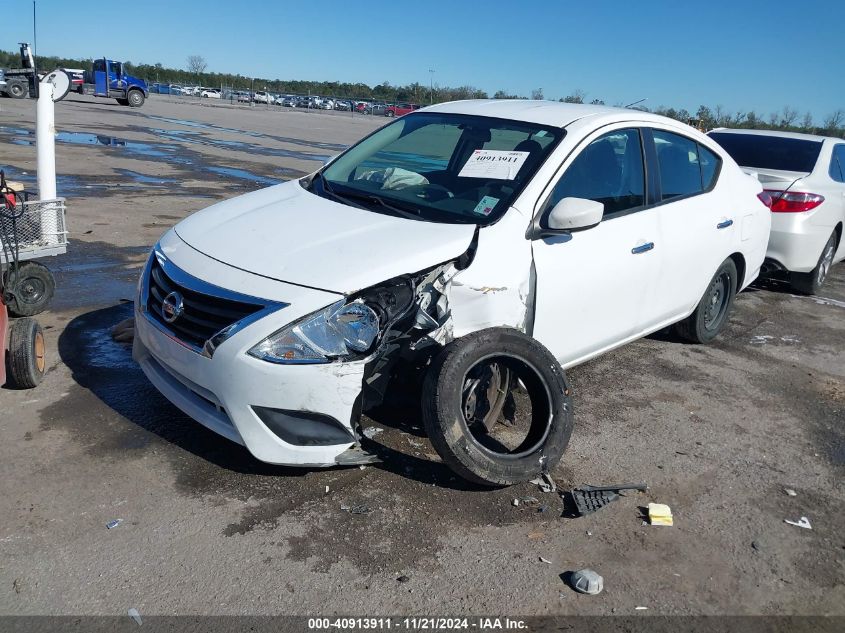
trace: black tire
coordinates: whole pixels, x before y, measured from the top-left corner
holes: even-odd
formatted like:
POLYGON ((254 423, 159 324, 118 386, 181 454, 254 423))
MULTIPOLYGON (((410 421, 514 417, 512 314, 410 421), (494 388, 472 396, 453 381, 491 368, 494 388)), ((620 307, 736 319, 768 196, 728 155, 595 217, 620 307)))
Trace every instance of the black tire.
MULTIPOLYGON (((474 483, 489 486, 509 485, 530 480, 553 468, 561 458, 568 444, 573 428, 572 406, 564 371, 549 351, 534 339, 514 329, 494 328, 473 333, 450 343, 435 358, 426 375, 422 393, 422 411, 425 428, 434 448, 446 464, 460 476, 474 483), (467 421, 467 386, 472 372, 491 364, 507 367, 509 384, 524 387, 531 406, 525 437, 513 448, 503 445, 479 424, 479 420, 467 421)), ((500 403, 487 400, 488 411, 502 408, 500 403)))
MULTIPOLYGON (((29 317, 40 313, 45 310, 54 295, 55 287, 55 279, 47 267, 35 261, 28 261, 20 264, 14 290, 14 296, 10 298, 7 306, 10 314, 19 317, 29 317)), ((6 273, 7 283, 14 279, 11 272, 6 273)))
POLYGON ((708 343, 716 337, 726 324, 738 286, 738 275, 736 266, 733 260, 728 258, 721 265, 714 275, 704 294, 692 314, 688 317, 674 326, 678 335, 688 341, 695 343, 708 343))
POLYGON ((396 115, 395 114, 393 111, 389 110, 385 113, 388 118, 392 118, 396 115))
POLYGON ((40 384, 46 371, 45 346, 42 329, 36 320, 31 318, 23 318, 11 322, 9 348, 9 374, 13 383, 17 388, 26 389, 32 388, 40 384))
POLYGON ((134 108, 140 107, 144 104, 145 100, 144 93, 140 90, 134 89, 129 91, 127 97, 126 101, 128 106, 134 108))
POLYGON ((837 249, 837 233, 834 231, 825 245, 815 268, 811 271, 807 273, 790 272, 789 277, 790 285, 797 291, 803 294, 810 295, 814 295, 820 290, 826 279, 833 262, 834 255, 837 249))
POLYGON ((20 99, 27 97, 29 92, 29 87, 28 82, 20 79, 11 79, 7 81, 6 90, 7 93, 11 98, 20 99))

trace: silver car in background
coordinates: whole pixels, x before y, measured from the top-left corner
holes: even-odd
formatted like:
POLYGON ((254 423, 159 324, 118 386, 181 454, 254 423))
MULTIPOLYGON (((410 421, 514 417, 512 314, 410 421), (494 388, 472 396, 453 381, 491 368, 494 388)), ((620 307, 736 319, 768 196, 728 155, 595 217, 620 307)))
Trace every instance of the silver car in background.
POLYGON ((816 294, 823 284, 832 265, 845 258, 845 242, 842 238, 845 221, 845 139, 787 132, 720 128, 709 132, 709 136, 720 144, 739 165, 756 176, 772 199, 772 225, 766 260, 768 272, 786 272, 790 283, 797 291, 807 294, 816 294))

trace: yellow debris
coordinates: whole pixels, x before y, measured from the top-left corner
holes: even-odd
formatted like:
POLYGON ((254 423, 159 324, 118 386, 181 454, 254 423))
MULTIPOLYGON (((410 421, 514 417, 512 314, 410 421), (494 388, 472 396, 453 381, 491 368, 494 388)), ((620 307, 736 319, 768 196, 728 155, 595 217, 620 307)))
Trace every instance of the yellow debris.
POLYGON ((656 525, 673 526, 673 518, 671 510, 668 505, 655 503, 648 503, 648 514, 650 525, 656 525))

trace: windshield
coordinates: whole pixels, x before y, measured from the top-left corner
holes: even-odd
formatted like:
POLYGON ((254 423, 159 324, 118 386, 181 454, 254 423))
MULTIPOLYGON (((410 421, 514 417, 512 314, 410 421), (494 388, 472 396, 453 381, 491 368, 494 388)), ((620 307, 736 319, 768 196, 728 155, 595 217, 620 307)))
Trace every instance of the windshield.
POLYGON ((418 112, 407 115, 376 132, 348 150, 325 168, 311 183, 311 190, 320 195, 376 211, 436 222, 488 224, 500 218, 563 136, 563 129, 507 120, 454 114, 418 112))
POLYGON ((726 133, 712 132, 708 135, 721 145, 739 165, 744 167, 809 173, 813 171, 821 149, 822 142, 803 139, 756 134, 726 133))

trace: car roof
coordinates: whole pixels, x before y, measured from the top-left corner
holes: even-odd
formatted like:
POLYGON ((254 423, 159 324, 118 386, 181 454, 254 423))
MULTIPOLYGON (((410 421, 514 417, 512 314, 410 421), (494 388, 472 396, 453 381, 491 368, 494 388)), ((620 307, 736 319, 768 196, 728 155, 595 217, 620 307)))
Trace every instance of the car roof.
POLYGON ((665 117, 637 110, 587 104, 576 104, 539 100, 511 99, 513 100, 467 100, 450 102, 422 108, 418 112, 428 111, 492 117, 560 127, 565 127, 577 120, 591 116, 604 115, 615 116, 622 120, 630 120, 634 113, 636 120, 665 122, 670 120, 665 117))
POLYGON ((743 134, 778 137, 821 142, 826 140, 837 141, 843 141, 841 138, 793 132, 772 130, 739 129, 733 128, 716 128, 707 133, 716 132, 720 133, 743 134))

